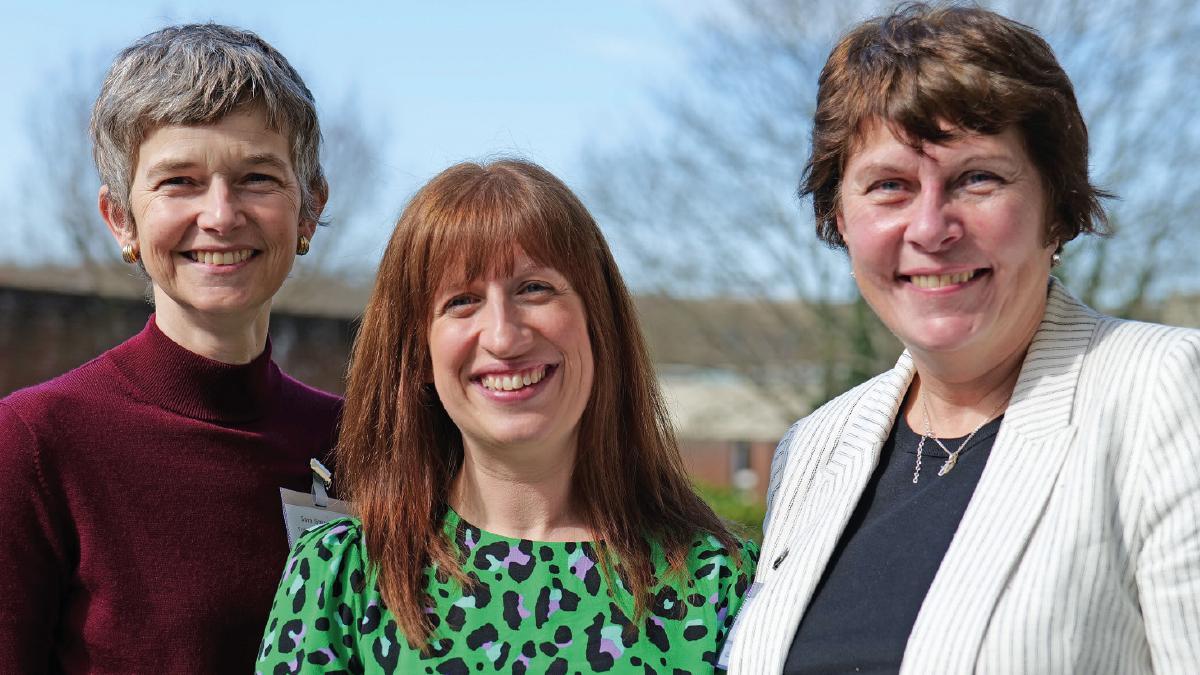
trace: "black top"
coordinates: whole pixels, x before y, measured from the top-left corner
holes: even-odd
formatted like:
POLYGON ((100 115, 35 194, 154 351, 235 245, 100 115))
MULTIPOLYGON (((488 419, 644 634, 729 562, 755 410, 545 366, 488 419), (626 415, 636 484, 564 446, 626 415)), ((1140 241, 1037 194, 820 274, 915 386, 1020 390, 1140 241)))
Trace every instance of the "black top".
MULTIPOLYGON (((919 483, 912 483, 920 435, 909 428, 901 413, 882 448, 880 460, 833 553, 794 638, 783 670, 786 675, 829 673, 898 673, 909 635, 923 601, 980 478, 1002 419, 998 417, 981 428, 958 458, 956 466, 944 476, 937 476, 948 455, 933 439, 925 442, 919 483)), ((942 440, 950 450, 957 450, 964 438, 942 440)))

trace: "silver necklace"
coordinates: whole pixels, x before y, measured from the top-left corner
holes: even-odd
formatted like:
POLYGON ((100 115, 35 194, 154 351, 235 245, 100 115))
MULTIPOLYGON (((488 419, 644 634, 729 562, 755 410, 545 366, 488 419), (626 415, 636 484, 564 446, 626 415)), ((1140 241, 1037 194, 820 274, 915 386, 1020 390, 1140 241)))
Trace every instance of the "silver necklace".
POLYGON ((1005 397, 964 440, 955 451, 951 451, 938 437, 934 436, 931 424, 931 419, 925 397, 921 396, 925 430, 918 444, 916 454, 916 461, 912 483, 918 484, 922 461, 922 452, 925 442, 930 439, 937 443, 948 455, 947 459, 938 471, 938 476, 944 476, 954 468, 960 454, 980 429, 993 419, 1000 410, 1007 404, 1009 397, 1005 397))

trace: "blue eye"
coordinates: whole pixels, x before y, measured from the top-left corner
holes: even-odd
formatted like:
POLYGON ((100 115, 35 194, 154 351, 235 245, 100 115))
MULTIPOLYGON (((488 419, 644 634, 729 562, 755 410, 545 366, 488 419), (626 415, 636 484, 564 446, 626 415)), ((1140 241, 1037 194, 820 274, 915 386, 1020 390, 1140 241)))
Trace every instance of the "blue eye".
POLYGON ((534 293, 552 291, 553 287, 546 283, 538 281, 530 281, 523 285, 521 289, 522 292, 530 292, 534 293))
POLYGON ((879 191, 890 192, 902 190, 905 184, 901 181, 896 179, 884 179, 874 182, 869 186, 868 191, 879 191))
POLYGON ((438 317, 442 316, 463 317, 470 315, 479 301, 477 297, 469 293, 460 293, 450 297, 434 307, 434 316, 438 317))
POLYGON ((963 176, 962 181, 964 185, 971 185, 996 180, 997 178, 994 174, 984 171, 970 171, 963 176))

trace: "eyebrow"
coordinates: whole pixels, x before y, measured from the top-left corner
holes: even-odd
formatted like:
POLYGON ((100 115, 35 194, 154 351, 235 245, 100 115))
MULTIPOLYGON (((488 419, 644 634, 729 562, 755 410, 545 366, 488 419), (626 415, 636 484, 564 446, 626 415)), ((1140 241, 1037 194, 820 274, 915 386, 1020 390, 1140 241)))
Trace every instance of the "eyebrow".
MULTIPOLYGON (((912 171, 912 167, 906 168, 894 163, 884 160, 875 160, 863 165, 855 170, 854 177, 863 176, 871 178, 875 177, 881 174, 891 174, 908 173, 912 171)), ((846 178, 850 178, 849 174, 846 178)))
MULTIPOLYGON (((978 163, 990 163, 997 162, 1007 165, 1019 163, 1017 159, 1003 153, 981 153, 967 156, 942 165, 944 166, 959 167, 966 165, 978 163)), ((857 169, 854 173, 872 176, 880 174, 904 173, 912 170, 885 159, 870 161, 857 169)))
POLYGON ((547 270, 554 270, 550 266, 538 263, 530 259, 525 265, 519 266, 514 266, 513 273, 514 275, 525 274, 547 270))
POLYGON ((998 153, 992 154, 984 153, 982 154, 970 155, 955 163, 955 166, 980 162, 998 162, 1006 164, 1019 164, 1019 159, 1006 154, 998 153))
MULTIPOLYGON (((442 278, 435 293, 434 298, 446 294, 456 292, 480 279, 478 277, 454 279, 456 275, 448 274, 442 278)), ((530 260, 527 264, 513 267, 511 272, 512 276, 520 276, 548 270, 565 278, 564 274, 556 268, 530 260)))
POLYGON ((175 173, 181 171, 185 171, 195 166, 197 162, 187 159, 175 159, 167 158, 156 163, 147 169, 146 174, 149 178, 161 175, 175 173))
POLYGON ((890 173, 907 171, 911 169, 906 168, 894 163, 885 161, 872 161, 862 166, 859 171, 870 172, 883 172, 890 173))
POLYGON ((288 163, 278 156, 272 153, 260 153, 247 156, 243 161, 245 165, 254 166, 266 166, 284 172, 288 170, 288 163))
MULTIPOLYGON (((192 159, 176 158, 166 158, 148 168, 146 173, 147 177, 155 177, 189 170, 194 168, 200 163, 192 159)), ((241 158, 238 163, 246 167, 268 167, 284 173, 288 170, 288 163, 274 153, 256 153, 241 158)))

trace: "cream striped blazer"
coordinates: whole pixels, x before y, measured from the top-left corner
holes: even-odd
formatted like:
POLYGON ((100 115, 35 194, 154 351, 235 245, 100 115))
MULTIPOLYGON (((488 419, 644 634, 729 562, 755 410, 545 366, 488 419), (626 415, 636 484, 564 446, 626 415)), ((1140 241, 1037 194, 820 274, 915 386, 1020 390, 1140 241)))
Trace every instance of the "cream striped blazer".
MULTIPOLYGON (((984 473, 924 601, 908 641, 900 672, 909 674, 996 673, 1200 673, 1200 331, 1119 320, 1094 313, 1052 279, 1045 316, 1030 347, 984 473)), ((837 398, 794 425, 777 449, 772 468, 763 543, 753 599, 743 607, 731 646, 728 672, 758 675, 780 672, 796 630, 824 568, 873 471, 915 369, 907 352, 892 369, 837 398)))

